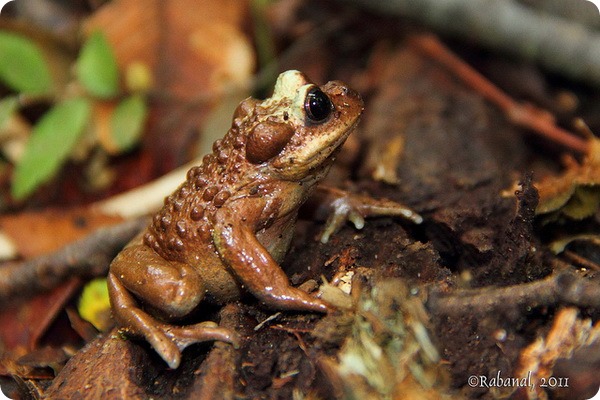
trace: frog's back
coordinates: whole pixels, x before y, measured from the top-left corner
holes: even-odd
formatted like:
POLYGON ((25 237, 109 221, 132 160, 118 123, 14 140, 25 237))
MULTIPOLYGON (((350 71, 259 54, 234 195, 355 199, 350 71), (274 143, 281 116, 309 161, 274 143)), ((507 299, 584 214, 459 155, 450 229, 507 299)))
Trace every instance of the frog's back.
MULTIPOLYGON (((167 197, 161 210, 155 215, 144 236, 144 243, 164 258, 168 260, 190 263, 190 260, 214 256, 214 247, 212 240, 213 217, 216 211, 225 205, 228 199, 240 189, 254 174, 255 166, 246 160, 245 149, 247 126, 250 122, 247 113, 237 112, 231 128, 223 139, 216 140, 213 146, 213 152, 204 157, 200 166, 192 167, 187 174, 186 181, 173 193, 167 197)), ((249 110, 239 107, 248 113, 249 110)))

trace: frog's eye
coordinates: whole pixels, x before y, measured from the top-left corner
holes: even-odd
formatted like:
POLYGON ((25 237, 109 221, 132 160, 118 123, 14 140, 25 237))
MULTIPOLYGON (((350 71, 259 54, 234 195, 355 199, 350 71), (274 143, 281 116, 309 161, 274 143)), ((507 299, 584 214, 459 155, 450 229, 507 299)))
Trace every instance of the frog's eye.
POLYGON ((254 164, 258 164, 267 161, 280 153, 294 133, 294 129, 290 125, 283 123, 279 123, 271 121, 265 121, 256 125, 252 130, 248 136, 246 146, 246 156, 247 160, 254 164))
POLYGON ((304 107, 306 113, 310 121, 314 123, 320 123, 326 120, 331 114, 334 108, 333 104, 327 95, 322 90, 317 87, 313 87, 308 92, 305 100, 304 107))

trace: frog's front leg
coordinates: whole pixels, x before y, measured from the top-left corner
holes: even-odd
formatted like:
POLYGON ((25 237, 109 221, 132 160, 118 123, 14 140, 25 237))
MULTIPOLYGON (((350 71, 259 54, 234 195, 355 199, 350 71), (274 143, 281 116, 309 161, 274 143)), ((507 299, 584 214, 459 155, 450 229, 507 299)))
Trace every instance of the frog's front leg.
POLYGON ((318 214, 328 213, 328 215, 324 230, 321 234, 320 239, 321 243, 327 243, 330 237, 336 232, 348 221, 352 222, 357 229, 363 229, 366 217, 389 216, 397 216, 408 220, 416 224, 422 223, 423 219, 420 215, 408 207, 396 202, 386 199, 375 199, 369 196, 350 192, 332 187, 324 186, 319 186, 317 194, 325 199, 319 202, 319 203, 329 210, 318 210, 318 214))
POLYGON ((213 239, 220 256, 224 263, 229 266, 236 276, 253 295, 267 305, 276 309, 283 309, 305 311, 327 312, 329 307, 326 303, 297 288, 291 286, 287 276, 268 251, 258 240, 254 231, 247 222, 235 217, 232 213, 222 212, 220 221, 215 224, 213 234, 213 239))
POLYGON ((237 335, 228 329, 220 328, 213 322, 207 322, 186 326, 176 326, 157 320, 139 307, 136 297, 166 319, 178 318, 187 315, 198 305, 204 294, 204 287, 200 277, 191 266, 181 263, 167 261, 144 244, 134 244, 124 249, 112 262, 108 276, 109 294, 115 319, 127 334, 144 337, 171 368, 178 368, 182 350, 191 344, 204 341, 218 340, 237 344, 237 335))

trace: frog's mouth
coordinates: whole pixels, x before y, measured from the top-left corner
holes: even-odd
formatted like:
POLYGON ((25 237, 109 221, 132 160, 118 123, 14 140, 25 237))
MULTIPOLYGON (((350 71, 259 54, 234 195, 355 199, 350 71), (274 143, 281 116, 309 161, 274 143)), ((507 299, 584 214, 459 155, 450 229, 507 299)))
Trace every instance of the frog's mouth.
POLYGON ((337 152, 342 146, 351 133, 354 131, 359 121, 359 117, 356 120, 343 130, 344 134, 331 138, 332 135, 327 135, 316 142, 320 145, 314 147, 317 151, 307 152, 305 155, 299 162, 305 165, 319 164, 337 152))
POLYGON ((318 174, 320 170, 326 171, 334 160, 336 155, 339 151, 346 140, 359 123, 360 118, 355 118, 349 125, 341 127, 338 132, 327 134, 313 140, 310 147, 303 148, 293 154, 288 155, 274 163, 273 166, 280 171, 282 176, 292 180, 301 180, 307 177, 313 179, 312 175, 318 174))

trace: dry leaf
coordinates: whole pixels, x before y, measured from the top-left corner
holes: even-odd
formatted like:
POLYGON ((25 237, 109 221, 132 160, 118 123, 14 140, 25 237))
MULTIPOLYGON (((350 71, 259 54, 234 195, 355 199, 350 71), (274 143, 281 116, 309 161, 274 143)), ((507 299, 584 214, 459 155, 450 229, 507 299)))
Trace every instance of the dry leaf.
POLYGON ((534 185, 538 189, 540 200, 535 214, 550 214, 550 218, 554 219, 563 216, 578 220, 594 215, 600 205, 600 139, 590 139, 589 151, 581 164, 571 159, 568 163, 566 171, 559 176, 549 176, 534 185))
POLYGON ((254 48, 242 28, 247 24, 249 13, 247 1, 229 0, 157 0, 141 2, 134 0, 116 0, 106 4, 90 18, 83 30, 88 34, 98 29, 102 30, 114 48, 121 75, 126 78, 143 68, 145 76, 144 81, 154 87, 145 89, 152 95, 147 124, 148 130, 144 136, 146 153, 152 160, 161 160, 153 164, 151 174, 162 175, 197 155, 197 148, 190 145, 203 125, 207 113, 223 100, 223 94, 235 89, 246 88, 251 80, 255 62, 254 48))
POLYGON ((254 69, 254 54, 251 44, 240 28, 248 11, 246 2, 234 0, 199 0, 155 1, 118 0, 106 4, 86 24, 84 31, 88 34, 100 28, 113 46, 121 73, 125 76, 129 68, 139 68, 140 64, 148 66, 154 80, 166 90, 168 95, 183 99, 192 99, 199 95, 221 91, 224 86, 244 84, 254 69))
MULTIPOLYGON (((29 300, 24 304, 5 304, 0 312, 0 347, 7 352, 4 356, 8 358, 21 356, 37 347, 41 338, 80 286, 79 278, 74 278, 49 292, 40 294, 29 300)), ((64 334, 62 339, 67 338, 64 334)))
POLYGON ((28 258, 51 252, 90 233, 99 227, 116 223, 123 220, 119 217, 104 215, 98 212, 92 212, 88 208, 66 210, 50 209, 42 211, 0 216, 0 228, 3 234, 9 238, 15 244, 20 255, 28 258))

